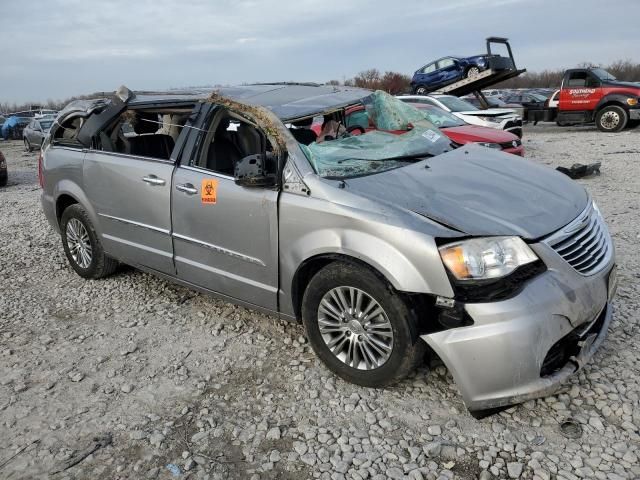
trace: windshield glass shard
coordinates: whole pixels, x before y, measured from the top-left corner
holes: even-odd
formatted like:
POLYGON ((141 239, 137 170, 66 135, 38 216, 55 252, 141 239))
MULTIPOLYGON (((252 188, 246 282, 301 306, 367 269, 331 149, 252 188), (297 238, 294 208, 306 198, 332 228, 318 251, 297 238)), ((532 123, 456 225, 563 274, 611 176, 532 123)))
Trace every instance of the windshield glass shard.
POLYGON ((397 168, 425 157, 434 156, 451 150, 451 144, 447 137, 425 117, 423 112, 382 91, 377 91, 362 100, 368 115, 369 127, 364 134, 356 135, 341 134, 335 139, 312 143, 308 146, 301 145, 313 168, 321 177, 342 178, 372 174, 397 168))

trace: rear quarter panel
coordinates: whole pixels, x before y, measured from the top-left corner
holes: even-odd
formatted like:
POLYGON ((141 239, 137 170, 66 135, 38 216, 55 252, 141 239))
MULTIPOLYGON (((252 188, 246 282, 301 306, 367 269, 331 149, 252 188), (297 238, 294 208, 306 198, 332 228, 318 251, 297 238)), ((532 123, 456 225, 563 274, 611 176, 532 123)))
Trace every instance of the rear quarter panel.
POLYGON ((98 230, 97 216, 84 191, 83 178, 83 165, 85 153, 82 149, 60 146, 47 146, 44 152, 42 165, 44 180, 44 186, 42 194, 43 209, 47 218, 54 228, 59 231, 58 219, 62 213, 56 206, 58 199, 63 195, 68 195, 85 208, 89 215, 94 227, 98 230))

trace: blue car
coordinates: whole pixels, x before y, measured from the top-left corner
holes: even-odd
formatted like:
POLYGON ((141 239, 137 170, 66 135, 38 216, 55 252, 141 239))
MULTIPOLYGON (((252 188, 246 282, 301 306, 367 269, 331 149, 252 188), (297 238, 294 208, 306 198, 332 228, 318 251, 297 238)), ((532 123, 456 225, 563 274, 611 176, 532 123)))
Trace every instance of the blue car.
POLYGON ((419 69, 414 73, 411 84, 412 90, 414 94, 424 94, 460 80, 476 76, 482 71, 487 69, 489 64, 487 55, 479 55, 465 58, 455 57, 444 57, 428 64, 419 69))

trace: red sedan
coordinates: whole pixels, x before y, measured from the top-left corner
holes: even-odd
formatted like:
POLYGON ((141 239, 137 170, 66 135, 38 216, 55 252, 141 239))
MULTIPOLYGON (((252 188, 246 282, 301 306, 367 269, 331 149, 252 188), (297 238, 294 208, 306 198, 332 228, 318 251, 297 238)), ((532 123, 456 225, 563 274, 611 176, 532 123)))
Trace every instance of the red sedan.
MULTIPOLYGON (((442 131, 454 143, 462 145, 470 143, 475 143, 490 148, 499 149, 507 153, 524 156, 524 148, 519 137, 507 131, 467 124, 457 117, 439 108, 431 105, 410 103, 410 105, 424 112, 427 119, 442 131)), ((347 128, 360 126, 363 131, 370 131, 376 129, 370 125, 367 112, 363 105, 349 107, 345 113, 345 123, 347 128)), ((311 127, 316 134, 320 133, 321 125, 315 124, 311 127)), ((402 134, 404 131, 394 131, 390 133, 402 134)), ((358 134, 357 128, 352 134, 358 134)))
POLYGON ((458 144, 476 143, 491 148, 500 149, 505 152, 521 156, 524 156, 524 148, 519 137, 507 131, 467 124, 457 117, 435 106, 423 104, 410 104, 425 113, 429 121, 436 126, 454 142, 458 144))

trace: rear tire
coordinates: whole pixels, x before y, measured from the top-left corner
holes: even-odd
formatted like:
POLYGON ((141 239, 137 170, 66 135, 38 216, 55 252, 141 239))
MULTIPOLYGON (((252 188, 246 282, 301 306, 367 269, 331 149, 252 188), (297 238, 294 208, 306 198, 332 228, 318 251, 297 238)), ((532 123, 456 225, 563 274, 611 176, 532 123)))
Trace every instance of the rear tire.
POLYGON ((22 140, 24 141, 25 151, 30 152, 34 151, 33 150, 33 148, 30 143, 28 139, 26 137, 22 140))
POLYGON ((628 121, 628 112, 623 108, 616 105, 610 105, 598 111, 596 115, 596 125, 599 130, 603 132, 618 132, 624 129, 628 121))
POLYGON ((480 70, 477 66, 473 66, 469 68, 468 68, 465 75, 466 78, 473 78, 479 75, 480 74, 480 70))
POLYGON ((427 88, 423 86, 419 86, 414 89, 414 94, 419 95, 426 95, 428 92, 427 88))
POLYGON ((302 318, 310 344, 318 356, 329 369, 345 380, 366 387, 381 387, 393 384, 405 378, 424 357, 426 346, 417 333, 415 314, 398 294, 372 271, 364 267, 346 262, 334 262, 321 269, 311 280, 303 296, 302 309, 302 318))
POLYGON ((78 204, 73 204, 64 210, 60 223, 61 234, 64 251, 71 266, 81 277, 88 279, 98 279, 109 275, 117 269, 118 262, 105 254, 91 221, 85 209, 78 204))

